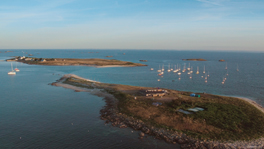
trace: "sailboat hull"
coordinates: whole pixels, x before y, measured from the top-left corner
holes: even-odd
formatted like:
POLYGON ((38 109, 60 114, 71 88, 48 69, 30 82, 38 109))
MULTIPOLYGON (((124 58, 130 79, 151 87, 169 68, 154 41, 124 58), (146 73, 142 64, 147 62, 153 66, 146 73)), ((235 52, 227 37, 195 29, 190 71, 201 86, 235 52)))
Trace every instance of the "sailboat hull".
POLYGON ((8 72, 8 75, 16 75, 16 72, 12 71, 8 72))

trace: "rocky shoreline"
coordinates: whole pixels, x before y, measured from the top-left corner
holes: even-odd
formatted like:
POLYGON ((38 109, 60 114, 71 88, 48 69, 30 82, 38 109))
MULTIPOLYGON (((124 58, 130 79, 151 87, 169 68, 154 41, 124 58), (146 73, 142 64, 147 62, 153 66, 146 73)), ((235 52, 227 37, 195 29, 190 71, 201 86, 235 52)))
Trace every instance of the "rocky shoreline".
POLYGON ((129 127, 135 130, 135 131, 139 131, 139 139, 143 139, 145 135, 149 135, 153 136, 157 139, 160 139, 166 141, 167 143, 180 144, 181 148, 186 149, 195 149, 199 148, 204 149, 245 149, 251 148, 258 149, 264 149, 264 138, 259 139, 250 141, 243 141, 227 142, 213 141, 193 139, 194 138, 189 137, 182 133, 153 127, 148 124, 147 124, 142 121, 132 117, 126 116, 125 114, 119 113, 118 112, 116 102, 117 104, 117 101, 113 101, 113 99, 109 98, 105 98, 106 106, 102 109, 100 110, 100 114, 101 114, 100 118, 105 121, 106 124, 110 123, 112 126, 121 128, 125 128, 129 127))
POLYGON ((100 110, 100 118, 105 121, 106 124, 110 124, 115 127, 124 128, 129 127, 139 132, 139 138, 142 139, 147 135, 153 136, 157 139, 163 140, 169 143, 180 144, 181 148, 185 149, 189 149, 193 148, 194 149, 198 148, 205 149, 232 149, 245 148, 264 149, 264 138, 248 141, 236 141, 232 142, 230 141, 226 142, 206 140, 203 140, 195 138, 195 139, 185 135, 184 133, 172 131, 168 129, 157 128, 148 123, 143 122, 143 121, 138 119, 119 112, 118 109, 118 100, 113 97, 112 95, 101 90, 95 89, 85 89, 71 85, 62 83, 64 80, 73 75, 66 75, 56 82, 51 84, 55 86, 59 86, 75 90, 89 92, 92 94, 102 97, 104 97, 106 104, 103 109, 100 110))

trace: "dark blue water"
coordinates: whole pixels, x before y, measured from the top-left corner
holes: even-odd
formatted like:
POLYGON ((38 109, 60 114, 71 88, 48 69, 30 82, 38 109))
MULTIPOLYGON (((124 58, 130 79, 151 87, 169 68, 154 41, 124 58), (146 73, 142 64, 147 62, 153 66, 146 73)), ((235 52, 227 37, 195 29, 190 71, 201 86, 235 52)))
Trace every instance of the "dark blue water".
POLYGON ((130 67, 100 68, 80 66, 42 66, 13 63, 14 67, 16 66, 21 70, 14 76, 10 76, 6 74, 10 69, 10 62, 0 61, 0 68, 1 82, 0 91, 1 95, 0 102, 0 148, 106 148, 174 148, 179 146, 168 144, 162 141, 156 140, 152 137, 145 138, 142 140, 138 139, 138 132, 131 132, 131 129, 121 129, 105 125, 103 121, 99 119, 99 111, 105 104, 101 97, 97 97, 83 92, 75 92, 71 90, 47 85, 58 79, 64 74, 72 73, 87 78, 102 82, 140 86, 162 87, 179 90, 198 92, 204 92, 221 95, 246 97, 251 99, 264 106, 264 86, 264 78, 262 77, 264 72, 264 53, 211 52, 183 51, 165 51, 113 50, 15 50, 11 53, 4 53, 0 53, 0 60, 4 60, 12 56, 31 54, 35 57, 60 58, 106 58, 107 54, 114 56, 107 59, 115 59, 127 61, 137 62, 141 59, 146 59, 148 67, 130 67), (200 69, 200 75, 193 74, 191 80, 186 73, 182 73, 180 81, 178 75, 172 72, 165 72, 163 79, 158 76, 156 71, 160 65, 164 65, 166 71, 168 64, 172 65, 179 64, 188 66, 189 61, 181 61, 186 58, 203 58, 208 60, 204 62, 190 62, 195 72, 198 65, 200 69), (206 84, 201 77, 204 65, 210 75, 206 84), (226 63, 217 62, 220 59, 225 59, 227 63, 228 73, 225 69, 226 63), (225 84, 220 83, 227 72, 228 74, 225 84), (240 71, 236 71, 238 65, 240 71), (149 70, 154 67, 154 71, 149 70), (159 83, 157 79, 161 80, 159 83))

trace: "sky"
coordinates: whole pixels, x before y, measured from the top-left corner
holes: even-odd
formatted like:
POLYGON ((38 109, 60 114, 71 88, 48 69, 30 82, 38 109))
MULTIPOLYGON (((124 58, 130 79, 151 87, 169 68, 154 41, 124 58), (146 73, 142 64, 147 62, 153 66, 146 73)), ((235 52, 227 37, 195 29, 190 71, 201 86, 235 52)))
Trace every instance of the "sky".
POLYGON ((257 51, 264 52, 264 0, 17 0, 3 1, 0 1, 0 49, 138 49, 183 50, 235 51, 257 51))

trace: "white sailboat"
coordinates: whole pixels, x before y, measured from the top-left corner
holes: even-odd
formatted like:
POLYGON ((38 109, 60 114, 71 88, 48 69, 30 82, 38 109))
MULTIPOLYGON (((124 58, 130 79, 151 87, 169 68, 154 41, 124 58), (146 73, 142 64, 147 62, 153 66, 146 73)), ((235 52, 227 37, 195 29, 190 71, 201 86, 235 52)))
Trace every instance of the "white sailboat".
POLYGON ((225 69, 227 70, 227 62, 226 65, 225 69))
POLYGON ((189 64, 189 67, 187 69, 189 72, 191 68, 190 67, 190 62, 189 64))
POLYGON ((16 75, 16 73, 13 69, 12 62, 11 64, 11 71, 8 72, 8 75, 16 75))
POLYGON ((175 67, 173 71, 175 74, 177 72, 176 65, 175 66, 175 67))
POLYGON ((164 65, 163 63, 161 71, 164 71, 164 65))
POLYGON ((159 66, 159 70, 158 68, 157 72, 161 72, 160 65, 159 66))
POLYGON ((199 67, 197 65, 197 70, 196 74, 199 74, 199 67))
POLYGON ((170 63, 168 66, 168 70, 166 71, 170 72, 171 71, 170 67, 170 63))
POLYGON ((180 72, 181 68, 180 69, 181 66, 179 64, 178 72, 179 70, 178 75, 181 75, 181 70, 180 72))
POLYGON ((191 73, 193 73, 193 67, 191 66, 190 74, 191 73))
POLYGON ((182 72, 185 72, 186 70, 186 63, 184 63, 184 66, 182 72))
POLYGON ((203 73, 205 74, 205 64, 204 67, 203 73))

